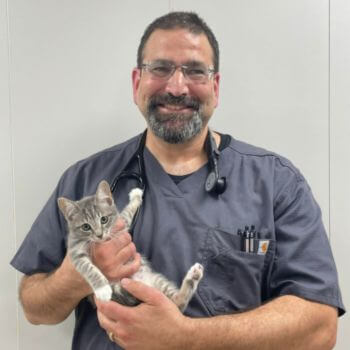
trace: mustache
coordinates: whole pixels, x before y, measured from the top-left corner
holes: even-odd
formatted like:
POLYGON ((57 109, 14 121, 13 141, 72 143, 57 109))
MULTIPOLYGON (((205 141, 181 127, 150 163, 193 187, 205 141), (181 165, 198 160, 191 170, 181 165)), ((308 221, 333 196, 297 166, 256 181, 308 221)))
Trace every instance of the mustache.
POLYGON ((158 106, 163 105, 169 105, 180 106, 186 108, 191 108, 196 111, 198 111, 200 107, 200 102, 197 98, 186 96, 175 96, 171 94, 164 94, 162 95, 155 95, 150 98, 149 105, 149 111, 151 111, 155 110, 158 106))

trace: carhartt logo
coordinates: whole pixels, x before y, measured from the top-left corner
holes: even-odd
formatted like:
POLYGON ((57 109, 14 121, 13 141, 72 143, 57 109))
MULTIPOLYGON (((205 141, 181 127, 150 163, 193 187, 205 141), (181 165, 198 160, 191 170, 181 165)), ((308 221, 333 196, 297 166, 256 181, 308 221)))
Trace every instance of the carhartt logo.
POLYGON ((257 253, 261 255, 265 255, 268 250, 269 245, 269 241, 267 240, 260 240, 259 242, 258 251, 257 253))

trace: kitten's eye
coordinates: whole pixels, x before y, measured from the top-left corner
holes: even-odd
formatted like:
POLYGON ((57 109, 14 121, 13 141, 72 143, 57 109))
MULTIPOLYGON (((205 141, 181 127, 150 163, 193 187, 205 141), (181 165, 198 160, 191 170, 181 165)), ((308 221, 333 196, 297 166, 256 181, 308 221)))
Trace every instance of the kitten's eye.
POLYGON ((106 216, 102 216, 100 220, 101 224, 106 224, 108 221, 108 217, 106 216))
POLYGON ((91 226, 88 224, 86 223, 82 225, 81 228, 82 230, 86 232, 86 231, 90 231, 91 230, 91 226))

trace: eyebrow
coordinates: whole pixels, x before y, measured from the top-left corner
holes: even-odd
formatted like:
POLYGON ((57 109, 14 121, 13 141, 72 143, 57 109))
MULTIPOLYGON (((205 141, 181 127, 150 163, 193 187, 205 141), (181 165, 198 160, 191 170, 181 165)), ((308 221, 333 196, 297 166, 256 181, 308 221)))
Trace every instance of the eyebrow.
MULTIPOLYGON (((191 61, 187 61, 181 64, 182 65, 193 67, 198 66, 206 66, 203 62, 195 60, 189 60, 191 61)), ((171 64, 175 65, 174 61, 169 60, 165 59, 157 59, 153 61, 154 63, 167 64, 171 64)))
POLYGON ((174 62, 170 60, 164 59, 155 59, 157 60, 149 61, 153 63, 168 64, 174 64, 174 62))

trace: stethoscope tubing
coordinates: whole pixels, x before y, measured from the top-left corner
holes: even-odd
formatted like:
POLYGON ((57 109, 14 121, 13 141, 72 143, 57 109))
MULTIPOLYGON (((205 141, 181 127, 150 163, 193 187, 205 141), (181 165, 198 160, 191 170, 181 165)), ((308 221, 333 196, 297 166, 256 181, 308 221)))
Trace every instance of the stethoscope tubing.
MULTIPOLYGON (((144 161, 144 150, 146 142, 147 130, 146 128, 139 141, 137 148, 124 168, 113 180, 111 184, 111 193, 115 192, 118 184, 121 180, 132 179, 138 183, 138 187, 143 191, 143 204, 145 199, 145 194, 147 186, 147 180, 144 161), (128 170, 135 161, 137 161, 138 167, 138 172, 128 170)), ((206 147, 210 171, 205 185, 206 191, 218 195, 224 192, 226 188, 226 178, 224 177, 219 178, 218 167, 217 163, 221 152, 217 149, 215 141, 210 130, 209 129, 206 141, 206 147)), ((143 206, 142 204, 135 215, 130 228, 128 232, 132 233, 143 206)))

